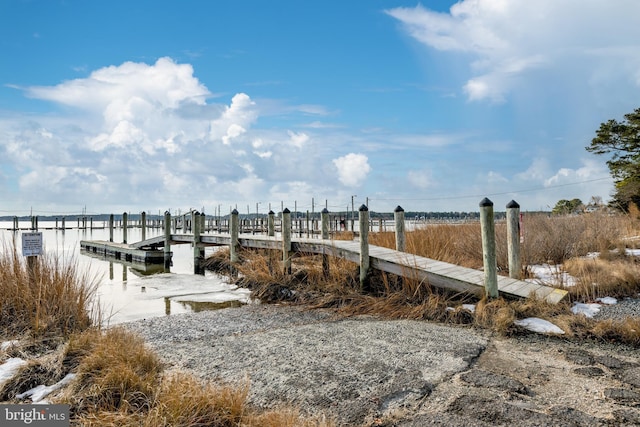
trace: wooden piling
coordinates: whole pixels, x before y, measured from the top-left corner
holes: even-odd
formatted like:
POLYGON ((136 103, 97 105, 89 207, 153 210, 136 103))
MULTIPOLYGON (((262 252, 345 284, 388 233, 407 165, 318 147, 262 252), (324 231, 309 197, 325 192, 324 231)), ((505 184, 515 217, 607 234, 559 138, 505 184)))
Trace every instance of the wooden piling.
POLYGON ((237 209, 233 209, 231 213, 230 220, 230 235, 231 239, 230 244, 230 263, 237 263, 239 260, 239 256, 238 252, 239 248, 238 238, 239 230, 239 222, 238 213, 237 209))
POLYGON ((114 234, 114 216, 112 213, 109 218, 109 242, 113 242, 114 234))
POLYGON ((123 239, 123 243, 127 244, 127 237, 128 219, 128 215, 125 211, 122 216, 123 239))
POLYGON ((268 236, 275 236, 275 214, 271 209, 268 214, 268 236))
POLYGON ((507 236, 509 267, 509 277, 516 279, 522 279, 520 241, 520 205, 512 199, 506 206, 507 226, 507 236))
POLYGON ((201 266, 204 256, 203 251, 205 250, 200 246, 201 236, 201 226, 202 226, 200 213, 196 211, 192 211, 192 216, 193 234, 194 274, 204 274, 204 270, 201 266))
POLYGON ((170 247, 171 235, 171 215, 169 211, 165 211, 164 216, 164 235, 165 239, 164 246, 164 266, 166 271, 170 271, 169 270, 171 263, 171 251, 170 247))
POLYGON ((359 209, 359 227, 360 249, 360 283, 361 291, 363 290, 368 276, 370 265, 369 248, 368 244, 369 222, 369 214, 367 206, 363 204, 359 209))
POLYGON ((497 273, 496 251, 495 236, 495 228, 493 207, 493 203, 488 198, 484 198, 480 203, 480 216, 482 239, 483 254, 484 276, 485 293, 488 298, 498 298, 497 273))
POLYGON ((281 232, 282 238, 283 264, 283 270, 285 274, 291 274, 291 259, 292 255, 291 247, 292 249, 291 240, 291 214, 288 208, 285 208, 282 213, 282 228, 281 232))
POLYGON ((144 210, 141 214, 141 239, 142 241, 146 240, 146 213, 144 210))
POLYGON ((396 250, 401 252, 405 252, 406 245, 405 234, 405 212, 403 208, 399 206, 397 206, 394 211, 395 228, 396 250))
MULTIPOLYGON (((324 208, 321 212, 321 238, 325 240, 329 240, 329 212, 327 208, 324 208)), ((325 278, 329 276, 330 270, 329 259, 329 255, 323 252, 322 259, 322 266, 323 274, 325 278)))

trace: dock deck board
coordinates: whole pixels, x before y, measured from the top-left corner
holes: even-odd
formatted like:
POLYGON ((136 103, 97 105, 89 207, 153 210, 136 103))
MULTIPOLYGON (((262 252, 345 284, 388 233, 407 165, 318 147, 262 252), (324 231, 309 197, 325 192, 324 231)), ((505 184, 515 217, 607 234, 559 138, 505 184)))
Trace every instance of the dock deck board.
MULTIPOLYGON (((479 296, 484 293, 484 273, 477 270, 369 244, 370 265, 374 268, 396 275, 427 281, 434 286, 472 293, 479 296)), ((164 253, 156 249, 165 245, 165 236, 158 236, 139 242, 128 244, 100 241, 81 241, 81 247, 88 252, 109 255, 119 254, 124 258, 147 262, 163 262, 164 253)), ((358 262, 360 255, 360 241, 352 241, 297 237, 292 237, 292 250, 300 253, 313 254, 326 254, 358 262)), ((539 298, 543 298, 552 303, 557 303, 567 296, 567 291, 543 285, 502 276, 498 276, 498 290, 504 296, 514 298, 526 298, 534 295, 539 298)), ((248 234, 238 235, 239 244, 243 247, 282 250, 282 241, 275 237, 248 234)), ((211 246, 230 245, 231 239, 228 234, 208 233, 201 235, 199 246, 211 246)), ((171 234, 169 244, 193 244, 193 234, 171 234)))

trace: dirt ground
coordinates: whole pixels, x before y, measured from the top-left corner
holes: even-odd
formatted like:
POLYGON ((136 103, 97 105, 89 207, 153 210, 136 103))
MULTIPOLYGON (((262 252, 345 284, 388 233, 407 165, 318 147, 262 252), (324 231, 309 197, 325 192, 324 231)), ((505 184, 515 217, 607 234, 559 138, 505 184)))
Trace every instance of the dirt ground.
POLYGON ((466 369, 437 385, 418 410, 400 415, 396 420, 380 420, 379 425, 398 426, 449 425, 454 426, 493 426, 497 425, 542 426, 565 426, 640 425, 640 358, 638 351, 620 346, 589 342, 576 343, 532 334, 528 336, 516 338, 493 337, 477 360, 466 369))
POLYGON ((289 307, 256 306, 151 319, 128 325, 146 339, 173 369, 188 370, 206 380, 251 381, 250 402, 259 407, 297 406, 306 414, 324 414, 343 426, 535 426, 640 426, 640 351, 617 345, 595 342, 577 342, 532 333, 513 338, 505 338, 474 329, 407 320, 382 320, 369 317, 338 319, 329 312, 296 310, 289 307))

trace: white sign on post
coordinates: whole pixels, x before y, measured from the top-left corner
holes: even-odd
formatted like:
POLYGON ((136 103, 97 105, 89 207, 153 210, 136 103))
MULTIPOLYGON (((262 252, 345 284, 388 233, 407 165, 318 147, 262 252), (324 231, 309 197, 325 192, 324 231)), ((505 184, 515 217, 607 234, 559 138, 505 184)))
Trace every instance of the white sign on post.
POLYGON ((38 256, 42 254, 43 243, 42 234, 41 232, 31 232, 29 233, 22 233, 22 252, 23 256, 38 256))

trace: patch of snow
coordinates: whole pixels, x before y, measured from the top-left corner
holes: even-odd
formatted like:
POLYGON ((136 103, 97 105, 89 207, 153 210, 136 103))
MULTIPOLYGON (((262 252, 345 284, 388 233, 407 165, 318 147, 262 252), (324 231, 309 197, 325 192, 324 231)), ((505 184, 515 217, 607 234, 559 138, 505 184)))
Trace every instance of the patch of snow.
POLYGON ((597 298, 596 301, 606 305, 613 305, 617 304, 617 299, 612 297, 603 297, 601 298, 597 298))
POLYGON ((590 318, 594 317, 600 310, 601 304, 594 303, 590 304, 580 303, 575 303, 571 310, 575 314, 582 314, 590 318))
POLYGON ((462 304, 462 308, 471 312, 471 313, 475 313, 476 306, 473 304, 462 304))
POLYGON ((17 372, 21 367, 27 364, 27 361, 20 358, 8 358, 0 367, 0 385, 7 381, 11 379, 17 372))
POLYGON ((5 341, 1 343, 0 344, 0 351, 5 351, 11 347, 20 343, 19 342, 18 340, 11 340, 9 341, 5 341))
POLYGON ((39 385, 23 393, 16 395, 16 399, 24 399, 30 396, 33 403, 42 403, 44 398, 51 393, 63 387, 72 381, 76 376, 75 374, 69 372, 63 379, 56 383, 50 386, 39 385))
POLYGON ((551 286, 557 286, 572 287, 576 285, 576 279, 563 270, 561 265, 541 264, 543 265, 532 265, 528 267, 534 276, 534 279, 528 279, 525 281, 533 282, 535 283, 540 281, 551 286))
POLYGON ((640 249, 626 249, 626 255, 631 256, 640 256, 640 249))
POLYGON ((564 331, 554 324, 546 320, 538 318, 533 317, 514 321, 515 325, 523 327, 528 330, 538 333, 547 334, 564 334, 564 331))

